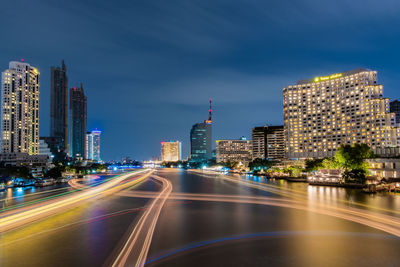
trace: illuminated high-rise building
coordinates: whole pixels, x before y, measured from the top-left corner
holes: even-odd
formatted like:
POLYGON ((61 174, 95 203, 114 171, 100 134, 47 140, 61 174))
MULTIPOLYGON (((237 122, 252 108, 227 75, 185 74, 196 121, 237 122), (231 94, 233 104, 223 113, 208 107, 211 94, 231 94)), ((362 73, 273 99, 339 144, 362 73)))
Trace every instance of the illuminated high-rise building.
POLYGON ((251 141, 244 138, 233 140, 216 140, 216 159, 217 163, 226 162, 241 162, 243 163, 252 161, 252 150, 251 141))
POLYGON ((98 162, 101 161, 100 152, 100 139, 101 131, 97 130, 94 130, 90 132, 87 132, 86 137, 86 147, 85 152, 86 154, 85 159, 86 159, 98 162))
POLYGON ((289 158, 321 158, 334 156, 339 145, 344 144, 365 143, 378 154, 382 154, 398 146, 397 135, 398 130, 395 126, 395 114, 389 112, 389 99, 383 97, 383 86, 377 83, 377 72, 365 69, 356 69, 356 70, 300 81, 295 85, 288 86, 283 89, 284 124, 285 130, 286 151, 289 158))
POLYGON ((211 100, 210 98, 209 118, 203 122, 193 125, 190 134, 190 142, 191 146, 190 155, 190 161, 206 161, 212 159, 212 115, 211 100))
POLYGON ((175 141, 163 142, 165 141, 161 142, 161 161, 166 162, 173 162, 180 161, 182 157, 181 154, 181 142, 177 141, 175 141))
POLYGON ((271 159, 276 160, 285 158, 285 151, 284 126, 262 126, 260 127, 254 127, 252 130, 252 155, 253 159, 271 159))
POLYGON ((57 138, 61 141, 58 145, 58 150, 61 150, 67 152, 68 142, 68 78, 66 72, 66 67, 63 59, 61 67, 51 67, 50 76, 50 136, 57 138))
POLYGON ((70 89, 69 114, 69 156, 74 158, 81 159, 85 158, 86 152, 86 134, 87 112, 87 99, 84 92, 82 83, 80 87, 74 87, 70 89))
POLYGON ((38 69, 33 67, 29 63, 13 61, 9 63, 9 68, 2 73, 1 98, 1 142, 1 153, 26 153, 30 155, 39 155, 39 110, 40 76, 38 69))

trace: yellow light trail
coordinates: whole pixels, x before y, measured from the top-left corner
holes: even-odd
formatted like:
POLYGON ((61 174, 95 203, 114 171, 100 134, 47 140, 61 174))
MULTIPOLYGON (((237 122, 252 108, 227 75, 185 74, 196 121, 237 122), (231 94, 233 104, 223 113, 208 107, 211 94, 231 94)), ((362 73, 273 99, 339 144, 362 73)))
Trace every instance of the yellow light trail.
MULTIPOLYGON (((47 196, 42 198, 26 202, 22 204, 18 204, 10 206, 0 209, 0 218, 12 214, 16 208, 18 212, 21 212, 23 208, 27 209, 31 209, 34 205, 40 206, 40 202, 44 202, 44 201, 57 198, 61 196, 71 194, 75 192, 77 190, 70 191, 68 191, 69 187, 66 187, 62 188, 58 188, 62 189, 67 192, 60 193, 56 195, 47 196)), ((50 189, 52 190, 46 190, 41 192, 33 193, 22 196, 10 198, 11 199, 18 198, 22 197, 27 198, 33 195, 37 194, 41 194, 58 191, 58 189, 54 189, 55 190, 50 189)), ((103 180, 97 184, 85 185, 80 186, 78 190, 81 190, 87 188, 93 187, 105 182, 113 178, 108 178, 105 180, 103 180)), ((75 179, 71 179, 68 183, 72 182, 75 179)), ((85 180, 83 179, 77 179, 75 180, 85 180)), ((9 200, 7 199, 2 199, 5 200, 9 200)))
POLYGON ((159 176, 154 175, 151 177, 162 183, 162 190, 159 192, 150 192, 154 199, 151 201, 148 207, 133 228, 130 233, 121 250, 112 264, 113 267, 131 266, 140 267, 144 266, 150 246, 156 224, 162 208, 172 191, 172 183, 166 179, 159 176))
POLYGON ((147 178, 153 171, 143 170, 118 176, 114 179, 111 180, 96 187, 90 188, 86 190, 78 192, 72 195, 61 197, 50 203, 46 204, 27 210, 25 209, 21 212, 0 218, 0 233, 16 228, 37 220, 44 218, 48 216, 76 206, 86 200, 93 198, 110 194, 128 187, 147 178), (120 184, 122 182, 132 176, 144 172, 148 172, 147 174, 128 182, 120 184))
MULTIPOLYGON (((260 197, 233 195, 211 194, 174 193, 169 195, 169 199, 179 200, 210 201, 234 203, 253 204, 265 205, 289 208, 301 210, 339 218, 358 223, 377 229, 381 230, 393 235, 400 237, 400 219, 392 216, 373 213, 353 208, 343 209, 324 204, 322 205, 308 206, 304 202, 296 200, 286 200, 277 198, 258 196, 260 197)), ((130 197, 153 198, 154 197, 154 192, 133 191, 131 192, 120 192, 118 195, 130 197)))
MULTIPOLYGON (((70 189, 67 187, 59 187, 61 188, 50 189, 42 190, 44 191, 35 192, 24 194, 20 196, 7 196, 1 199, 0 200, 1 201, 16 199, 23 198, 27 198, 31 196, 39 195, 43 194, 47 194, 50 192, 63 191, 70 189)), ((105 173, 103 174, 105 175, 109 175, 111 174, 105 173)), ((74 180, 76 179, 71 179, 74 180)), ((92 176, 91 174, 90 176, 92 176)), ((10 187, 9 189, 11 189, 10 187)))
MULTIPOLYGON (((230 182, 238 183, 254 188, 269 192, 286 197, 295 199, 304 200, 309 200, 309 193, 299 190, 292 189, 288 188, 283 188, 279 186, 269 184, 265 184, 260 182, 245 180, 241 179, 239 175, 235 178, 230 176, 219 173, 213 174, 207 174, 200 171, 194 170, 190 170, 190 171, 207 178, 215 179, 217 177, 230 182)), ((378 211, 382 211, 395 214, 400 214, 400 211, 392 209, 387 209, 366 204, 354 201, 345 200, 341 199, 334 199, 335 202, 346 204, 373 209, 378 211)), ((323 199, 328 201, 331 199, 323 199)))

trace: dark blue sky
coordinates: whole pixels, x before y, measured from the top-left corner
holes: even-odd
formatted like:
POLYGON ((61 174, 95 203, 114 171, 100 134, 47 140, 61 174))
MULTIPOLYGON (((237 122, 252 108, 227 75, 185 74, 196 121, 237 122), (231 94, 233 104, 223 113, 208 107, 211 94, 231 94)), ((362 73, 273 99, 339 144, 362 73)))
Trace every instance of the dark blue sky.
POLYGON ((119 159, 126 154, 140 160, 159 155, 161 140, 182 140, 185 156, 189 150, 189 132, 192 125, 207 118, 208 100, 211 96, 214 101, 214 139, 250 137, 251 126, 282 123, 282 88, 298 80, 363 67, 377 70, 379 81, 384 84, 385 97, 400 98, 400 0, 338 0, 334 1, 312 0, 263 1, 247 0, 167 0, 126 1, 78 0, 59 1, 55 0, 8 0, 2 2, 0 13, 0 69, 7 69, 9 61, 23 59, 41 70, 41 136, 49 135, 49 71, 51 65, 59 65, 63 57, 67 64, 70 86, 78 85, 82 81, 88 97, 88 127, 103 129, 102 156, 104 160, 119 159))

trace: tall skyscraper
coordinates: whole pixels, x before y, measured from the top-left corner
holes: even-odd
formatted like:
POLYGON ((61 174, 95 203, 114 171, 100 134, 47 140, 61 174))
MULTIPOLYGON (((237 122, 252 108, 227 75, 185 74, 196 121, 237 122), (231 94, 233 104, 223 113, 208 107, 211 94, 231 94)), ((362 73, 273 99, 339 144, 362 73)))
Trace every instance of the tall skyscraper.
POLYGON ((399 126, 400 124, 400 101, 396 100, 390 102, 390 112, 395 114, 396 122, 397 126, 399 126))
POLYGON ((284 126, 263 126, 261 127, 254 127, 252 130, 252 154, 254 160, 258 158, 263 159, 272 159, 276 160, 285 158, 285 151, 284 126))
POLYGON ((74 87, 70 89, 69 117, 70 122, 69 123, 69 156, 76 158, 83 159, 86 154, 86 134, 87 112, 87 99, 85 95, 82 82, 80 88, 74 87))
POLYGON ((39 112, 40 74, 37 68, 32 67, 27 63, 13 61, 9 63, 9 68, 2 73, 1 98, 1 145, 1 153, 26 153, 30 155, 39 155, 39 112))
POLYGON ((377 72, 365 69, 356 69, 356 70, 300 81, 295 85, 287 86, 283 90, 284 123, 287 154, 289 158, 321 158, 334 156, 338 145, 345 144, 364 143, 368 145, 377 153, 398 146, 397 135, 398 128, 395 127, 395 113, 389 113, 389 99, 383 97, 383 86, 377 84, 377 72))
POLYGON ((241 162, 243 163, 252 161, 252 150, 251 141, 244 138, 234 140, 216 140, 216 159, 217 163, 224 162, 241 162))
POLYGON ((86 137, 86 154, 85 158, 89 160, 92 160, 97 162, 101 161, 100 152, 100 139, 101 131, 97 130, 94 130, 90 132, 87 132, 86 137))
POLYGON ((212 158, 212 113, 211 100, 210 98, 209 118, 202 123, 198 123, 193 125, 190 133, 191 153, 190 157, 191 161, 204 161, 208 160, 212 158))
POLYGON ((173 162, 180 161, 182 157, 181 156, 181 142, 177 141, 174 142, 172 141, 168 142, 161 142, 161 161, 166 162, 173 162))
POLYGON ((63 59, 61 67, 51 67, 50 76, 50 133, 51 137, 55 137, 59 139, 60 143, 58 149, 67 152, 68 144, 68 80, 66 72, 66 67, 63 59))

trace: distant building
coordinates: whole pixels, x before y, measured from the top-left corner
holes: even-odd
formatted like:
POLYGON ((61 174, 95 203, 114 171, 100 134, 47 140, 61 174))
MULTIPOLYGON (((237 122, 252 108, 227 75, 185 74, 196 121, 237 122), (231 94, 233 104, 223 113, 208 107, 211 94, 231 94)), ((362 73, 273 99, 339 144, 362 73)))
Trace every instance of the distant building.
POLYGON ((395 114, 395 120, 397 125, 399 126, 400 124, 400 101, 396 100, 395 100, 391 102, 390 103, 390 112, 395 114))
POLYGON ((86 145, 86 134, 87 112, 87 99, 84 92, 83 85, 81 84, 80 88, 74 87, 70 89, 70 93, 69 120, 70 120, 69 127, 69 156, 74 158, 81 159, 85 158, 86 152, 85 153, 86 145))
POLYGON ((39 108, 40 86, 40 74, 37 68, 33 67, 27 63, 13 61, 9 63, 9 69, 2 72, 1 95, 1 105, 0 112, 1 122, 0 153, 25 153, 31 155, 39 155, 39 108))
POLYGON ((263 159, 270 159, 277 160, 285 158, 285 150, 284 127, 282 126, 263 126, 259 127, 254 127, 252 130, 252 156, 254 160, 258 158, 263 159))
POLYGON ((250 162, 252 159, 252 150, 251 141, 244 138, 234 140, 216 140, 216 159, 217 163, 226 162, 230 161, 231 162, 250 162))
POLYGON ((46 156, 48 157, 49 162, 53 162, 52 161, 54 157, 54 156, 51 151, 51 150, 46 142, 42 139, 40 139, 39 142, 39 155, 46 156))
POLYGON ((202 123, 198 123, 193 126, 190 133, 191 149, 191 155, 190 157, 192 161, 203 161, 208 160, 212 158, 212 129, 212 125, 204 122, 202 123))
POLYGON ((177 141, 174 142, 172 141, 168 142, 161 142, 161 161, 166 162, 174 162, 179 161, 182 159, 181 152, 181 142, 177 141))
POLYGON ((56 67, 52 66, 50 72, 50 136, 57 137, 60 142, 58 147, 66 152, 68 147, 68 78, 66 72, 66 67, 63 59, 61 67, 56 67))
POLYGON ((122 158, 122 163, 125 164, 130 164, 134 162, 134 160, 133 160, 128 156, 122 158))
POLYGON ((394 113, 389 113, 389 99, 383 97, 383 86, 377 83, 377 72, 365 69, 356 69, 356 70, 300 81, 295 85, 291 85, 283 88, 283 107, 287 158, 319 158, 332 157, 340 145, 360 143, 367 144, 375 153, 383 149, 384 153, 390 152, 387 148, 399 147, 397 137, 400 130, 396 126, 394 113))
POLYGON ((208 120, 205 120, 204 122, 193 125, 190 134, 190 161, 204 161, 212 159, 212 116, 211 99, 210 101, 209 116, 208 120))
POLYGON ((30 155, 26 153, 9 153, 5 154, 0 154, 0 162, 1 162, 6 166, 24 166, 30 168, 28 169, 45 168, 49 163, 48 156, 46 155, 30 155))
POLYGON ((97 130, 93 130, 93 131, 87 133, 86 136, 86 159, 98 162, 101 161, 100 152, 100 139, 101 131, 97 130))

